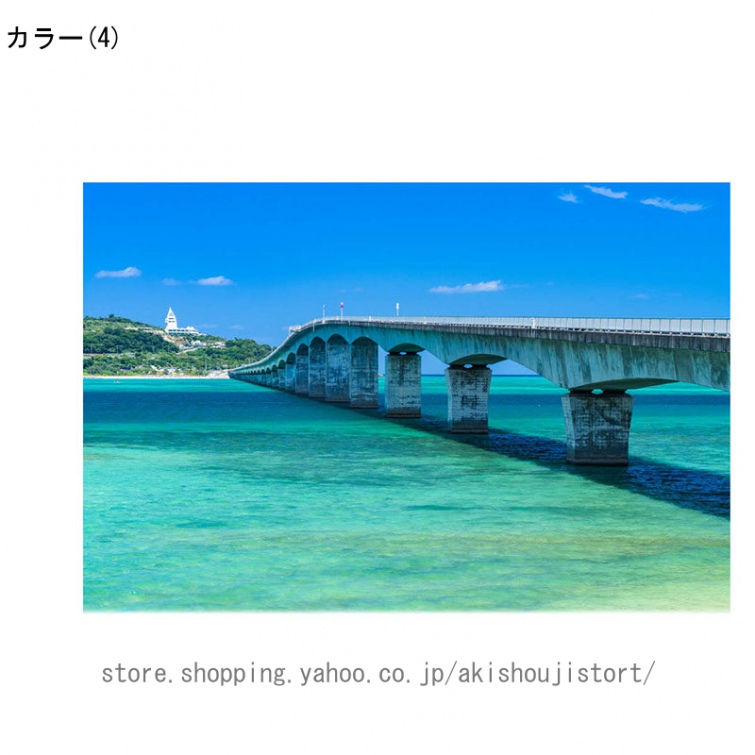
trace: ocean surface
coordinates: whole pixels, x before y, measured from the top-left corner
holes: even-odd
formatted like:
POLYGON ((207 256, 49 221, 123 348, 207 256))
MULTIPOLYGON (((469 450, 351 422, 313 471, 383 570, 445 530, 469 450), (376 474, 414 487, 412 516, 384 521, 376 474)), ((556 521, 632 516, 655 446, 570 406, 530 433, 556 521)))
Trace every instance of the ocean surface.
POLYGON ((628 468, 591 468, 566 465, 561 390, 540 377, 493 377, 490 399, 490 436, 457 436, 446 432, 446 394, 444 377, 423 377, 423 419, 387 421, 380 410, 354 410, 232 380, 142 380, 88 379, 84 383, 84 608, 90 610, 319 610, 480 610, 491 611, 576 610, 727 610, 729 606, 729 395, 682 383, 636 391, 628 468))

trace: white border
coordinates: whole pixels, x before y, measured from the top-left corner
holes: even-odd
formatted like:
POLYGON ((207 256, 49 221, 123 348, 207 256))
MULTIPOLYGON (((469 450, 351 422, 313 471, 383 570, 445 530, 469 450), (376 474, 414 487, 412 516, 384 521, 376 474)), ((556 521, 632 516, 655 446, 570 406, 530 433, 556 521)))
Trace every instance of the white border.
POLYGON ((2 569, 7 614, 2 680, 11 701, 3 737, 14 751, 41 752, 71 740, 80 752, 184 751, 232 749, 299 751, 464 751, 744 752, 749 737, 747 695, 752 667, 752 519, 745 425, 750 408, 743 382, 752 358, 744 344, 736 349, 734 381, 733 608, 730 614, 84 615, 81 609, 81 384, 79 371, 83 181, 572 181, 732 181, 735 338, 740 343, 750 317, 745 249, 753 249, 749 70, 753 70, 752 47, 741 3, 640 2, 620 5, 596 2, 501 4, 469 0, 465 3, 229 2, 132 2, 116 9, 91 2, 22 4, 14 0, 5 6, 4 25, 51 26, 66 35, 99 23, 117 24, 121 49, 97 52, 76 47, 1 52, 5 72, 2 165, 4 279, 6 459, 2 569), (657 663, 649 684, 629 687, 418 689, 285 688, 272 690, 103 686, 97 669, 116 662, 180 667, 187 662, 316 664, 320 662, 420 665, 457 660, 545 662, 657 663))

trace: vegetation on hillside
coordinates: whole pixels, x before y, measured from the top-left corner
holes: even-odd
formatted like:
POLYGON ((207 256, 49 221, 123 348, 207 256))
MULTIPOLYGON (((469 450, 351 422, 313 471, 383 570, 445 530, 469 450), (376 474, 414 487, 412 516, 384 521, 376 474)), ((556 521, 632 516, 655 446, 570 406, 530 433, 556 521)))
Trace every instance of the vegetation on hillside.
POLYGON ((238 338, 229 340, 205 334, 173 336, 168 334, 161 328, 112 315, 107 318, 83 317, 83 375, 153 375, 166 374, 199 376, 228 369, 260 359, 272 350, 270 346, 258 344, 255 340, 238 338))

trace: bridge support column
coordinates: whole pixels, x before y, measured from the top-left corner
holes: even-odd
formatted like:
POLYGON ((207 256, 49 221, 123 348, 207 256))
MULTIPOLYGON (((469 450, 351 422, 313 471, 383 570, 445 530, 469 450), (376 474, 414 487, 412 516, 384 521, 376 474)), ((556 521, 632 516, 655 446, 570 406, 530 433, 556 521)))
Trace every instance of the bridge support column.
POLYGON ((297 355, 295 382, 295 391, 297 395, 308 395, 309 375, 309 369, 308 367, 309 359, 308 355, 297 355))
POLYGON ((310 398, 325 398, 326 371, 326 350, 324 342, 316 338, 310 345, 309 354, 308 377, 308 394, 310 398))
POLYGON ((295 363, 287 362, 285 366, 285 390, 291 392, 295 392, 296 368, 295 363))
POLYGON ((272 372, 273 377, 273 381, 272 383, 273 387, 277 388, 281 388, 282 371, 278 368, 272 372))
POLYGON ((375 342, 366 338, 359 338, 351 344, 351 353, 349 377, 349 403, 352 408, 378 408, 378 348, 375 342))
POLYGON ((445 370, 448 399, 448 419, 450 432, 465 433, 488 433, 488 400, 492 371, 484 365, 474 365, 467 368, 460 366, 451 366, 445 370))
POLYGON ((587 391, 572 391, 562 397, 567 437, 567 461, 574 464, 597 465, 628 465, 628 451, 629 435, 633 404, 633 397, 628 395, 623 391, 606 391, 597 395, 587 391))
POLYGON ((326 367, 325 398, 326 402, 349 402, 349 397, 350 348, 348 343, 339 336, 334 336, 326 343, 326 367))
POLYGON ((421 357, 416 353, 399 354, 390 352, 386 357, 385 391, 386 417, 421 417, 421 357))

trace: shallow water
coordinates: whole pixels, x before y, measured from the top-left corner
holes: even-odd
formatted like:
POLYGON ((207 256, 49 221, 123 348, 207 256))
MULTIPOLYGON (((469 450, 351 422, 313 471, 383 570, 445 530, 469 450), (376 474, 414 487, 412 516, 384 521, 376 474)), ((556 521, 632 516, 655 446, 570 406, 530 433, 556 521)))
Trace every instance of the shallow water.
POLYGON ((726 610, 729 603, 729 395, 682 384, 635 391, 629 466, 625 468, 591 468, 566 465, 560 389, 540 377, 494 377, 490 391, 490 436, 455 436, 446 432, 446 391, 443 377, 423 377, 422 420, 386 420, 381 411, 354 410, 230 380, 85 380, 84 607, 91 610, 726 610))

